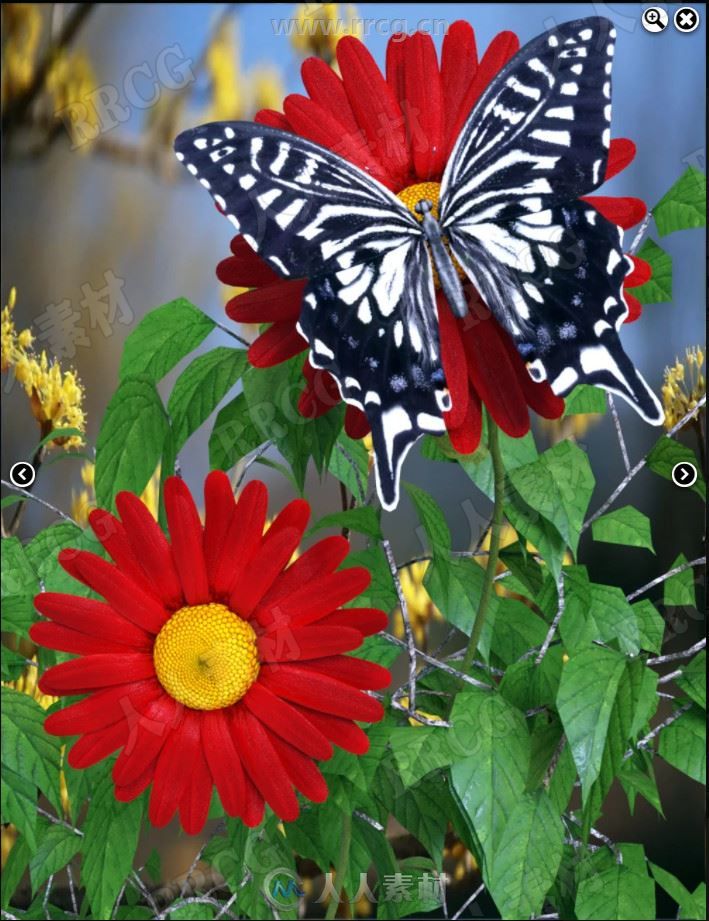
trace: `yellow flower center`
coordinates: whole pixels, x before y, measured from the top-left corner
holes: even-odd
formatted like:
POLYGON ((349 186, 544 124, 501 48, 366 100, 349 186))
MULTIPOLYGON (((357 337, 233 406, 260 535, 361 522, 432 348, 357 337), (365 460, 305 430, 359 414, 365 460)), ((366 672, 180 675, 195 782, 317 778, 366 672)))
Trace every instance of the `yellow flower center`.
MULTIPOLYGON (((439 216, 438 210, 440 191, 440 182, 422 182, 407 187, 396 195, 420 223, 423 219, 423 215, 419 214, 415 209, 419 201, 426 199, 432 203, 431 215, 438 221, 439 216)), ((447 242, 444 238, 444 244, 450 255, 458 275, 464 282, 468 280, 462 268, 453 256, 447 242)), ((432 262, 434 284, 436 289, 440 289, 440 282, 437 270, 432 262)))
POLYGON ((260 668, 255 633, 251 626, 223 605, 211 603, 181 608, 164 624, 156 640, 153 653, 156 672, 161 685, 172 697, 190 708, 201 710, 214 710, 230 706, 243 697, 256 679, 260 668))

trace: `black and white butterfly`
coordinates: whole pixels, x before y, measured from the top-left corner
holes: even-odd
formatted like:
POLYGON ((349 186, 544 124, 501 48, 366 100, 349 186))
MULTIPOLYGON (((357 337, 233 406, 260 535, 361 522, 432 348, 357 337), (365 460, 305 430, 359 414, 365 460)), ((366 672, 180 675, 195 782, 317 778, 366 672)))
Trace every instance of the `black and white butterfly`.
POLYGON ((662 423, 662 407, 622 348, 617 334, 628 312, 622 284, 632 265, 621 249, 622 231, 580 198, 603 183, 610 144, 611 76, 615 29, 606 18, 589 18, 564 24, 528 42, 496 76, 474 106, 454 146, 441 183, 438 221, 432 216, 429 202, 419 202, 417 217, 381 183, 327 149, 285 131, 245 122, 207 124, 180 134, 175 143, 176 153, 250 245, 283 277, 308 278, 298 327, 309 343, 311 365, 332 372, 345 402, 363 409, 371 426, 380 499, 387 510, 397 505, 401 464, 409 448, 424 433, 444 433, 443 414, 452 407, 440 357, 432 258, 452 311, 464 316, 467 306, 450 252, 512 338, 534 381, 548 380, 556 394, 565 395, 579 382, 600 386, 625 398, 650 424, 662 423))

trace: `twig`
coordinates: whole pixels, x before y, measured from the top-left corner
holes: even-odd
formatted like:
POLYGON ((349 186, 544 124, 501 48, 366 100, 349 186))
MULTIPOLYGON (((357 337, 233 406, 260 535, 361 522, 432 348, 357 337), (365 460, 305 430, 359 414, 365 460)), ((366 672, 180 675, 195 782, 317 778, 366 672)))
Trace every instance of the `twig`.
POLYGON ((21 495, 28 499, 32 500, 45 507, 64 520, 80 527, 76 521, 69 515, 62 511, 45 500, 40 498, 24 488, 16 486, 10 482, 0 478, 0 483, 8 489, 21 495))
POLYGON ((464 903, 458 911, 453 916, 452 921, 457 921, 468 907, 481 895, 485 888, 484 884, 481 884, 469 898, 464 903))
POLYGON ((654 739, 662 730, 666 728, 678 719, 692 707, 692 703, 688 703, 675 710, 671 715, 635 744, 634 748, 630 748, 625 752, 623 761, 633 756, 635 750, 648 748, 654 739))
POLYGON ((49 898, 54 879, 54 874, 50 874, 46 884, 42 905, 44 916, 47 921, 51 921, 51 917, 48 910, 49 898))
POLYGON ((66 864, 66 870, 68 881, 68 885, 72 907, 74 915, 78 915, 78 906, 77 902, 75 884, 71 867, 71 863, 66 864))
POLYGON ((626 600, 631 601, 648 590, 672 577, 696 566, 704 565, 706 562, 706 557, 702 557, 677 566, 627 595, 626 600))
POLYGON ((556 748, 549 763, 543 778, 542 783, 545 790, 548 790, 550 784, 555 770, 562 755, 567 741, 566 735, 562 733, 556 748))
POLYGON ((372 827, 379 831, 384 831, 384 826, 376 820, 367 814, 362 811, 358 810, 354 810, 354 816, 368 824, 372 827))
MULTIPOLYGON (((419 650, 415 654, 421 659, 434 667, 439 669, 468 684, 486 690, 490 690, 490 685, 476 679, 419 650)), ((403 641, 395 637, 388 633, 384 633, 380 635, 387 641, 402 648, 407 648, 407 644, 403 641)))
POLYGON ((652 211, 648 210, 632 241, 629 252, 632 256, 636 253, 648 228, 652 215, 652 211))
POLYGON ((609 391, 607 394, 607 402, 613 419, 626 472, 629 473, 631 468, 627 449, 619 417, 612 395, 609 391))
MULTIPOLYGON (((618 497, 626 488, 639 471, 645 467, 647 463, 647 456, 645 456, 633 466, 626 476, 620 483, 607 499, 584 523, 581 528, 581 532, 585 531, 595 520, 603 515, 612 505, 618 497)), ((667 432, 666 437, 670 438, 692 419, 706 403, 706 396, 703 396, 693 408, 689 411, 667 432)))
POLYGON ((657 657, 649 658, 646 663, 648 665, 659 665, 691 657, 706 646, 706 638, 703 638, 687 649, 674 653, 664 655, 657 657))
POLYGON ((218 329, 236 340, 247 348, 251 345, 251 343, 223 324, 217 321, 212 318, 212 321, 218 329))
POLYGON ((565 606, 564 575, 562 570, 557 581, 558 604, 557 611, 542 644, 539 652, 535 660, 535 665, 539 665, 542 661, 546 654, 552 641, 564 612, 565 606))
MULTIPOLYGON (((671 672, 658 678, 657 684, 659 685, 671 682, 678 677, 682 675, 683 671, 680 667, 671 672)), ((672 697, 672 695, 660 695, 667 697, 672 697)))
POLYGON ((366 483, 363 483, 356 463, 348 451, 338 442, 336 446, 339 451, 349 464, 352 469, 359 493, 358 500, 361 504, 365 504, 366 500, 366 492, 365 487, 366 483))
POLYGON ((240 488, 250 467, 264 454, 272 447, 273 443, 270 439, 253 451, 247 457, 242 459, 243 465, 243 469, 238 473, 234 488, 235 493, 240 488))
POLYGON ((416 689, 417 651, 406 600, 404 595, 399 577, 395 560, 390 543, 387 539, 382 539, 382 544, 393 580, 401 611, 404 628, 409 661, 409 704, 413 710, 416 706, 416 689))

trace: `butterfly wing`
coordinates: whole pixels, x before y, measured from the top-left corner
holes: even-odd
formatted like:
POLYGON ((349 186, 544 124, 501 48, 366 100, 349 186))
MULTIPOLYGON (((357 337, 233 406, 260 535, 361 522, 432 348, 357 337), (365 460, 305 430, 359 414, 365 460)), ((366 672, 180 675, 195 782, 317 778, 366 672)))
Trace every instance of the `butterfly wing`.
POLYGON ((362 171, 316 144, 282 131, 250 123, 235 122, 206 125, 181 134, 175 144, 177 156, 211 194, 217 204, 251 246, 283 276, 309 278, 298 327, 309 343, 311 365, 332 372, 344 400, 364 410, 372 429, 378 488, 382 504, 389 509, 397 505, 400 466, 411 445, 425 432, 444 432, 442 413, 451 407, 441 363, 432 272, 420 224, 392 193, 362 171))
POLYGON ((622 396, 650 423, 659 425, 664 417, 659 403, 622 348, 617 332, 629 312, 623 296, 623 281, 631 266, 622 251, 622 231, 577 197, 592 191, 604 180, 609 142, 611 66, 615 31, 607 20, 594 18, 567 23, 537 38, 524 47, 498 75, 476 105, 460 135, 443 179, 440 218, 455 255, 499 322, 509 331, 534 380, 549 380, 555 393, 565 396, 578 382, 601 386, 622 396))

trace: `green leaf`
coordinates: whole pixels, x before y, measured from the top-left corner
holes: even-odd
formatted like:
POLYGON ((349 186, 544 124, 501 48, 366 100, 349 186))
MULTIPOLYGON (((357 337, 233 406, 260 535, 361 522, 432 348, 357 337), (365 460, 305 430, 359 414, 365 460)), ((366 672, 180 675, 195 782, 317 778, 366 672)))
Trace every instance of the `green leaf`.
POLYGON ((582 785, 583 799, 587 800, 592 785, 599 775, 612 711, 618 687, 625 668, 625 661, 622 656, 612 650, 599 647, 590 647, 572 656, 563 668, 557 699, 558 711, 563 724, 582 785))
POLYGON ((577 652, 598 641, 609 643, 615 641, 622 651, 636 655, 645 642, 654 646, 655 638, 654 634, 645 639, 645 631, 652 627, 652 623, 646 625, 644 620, 650 620, 646 611, 640 610, 641 627, 637 611, 629 604, 620 588, 589 582, 584 566, 565 569, 566 604, 559 628, 561 637, 569 653, 577 652))
POLYGON ((215 322, 183 297, 149 311, 127 338, 124 347, 119 374, 121 380, 131 376, 143 375, 153 383, 157 383, 183 358, 195 349, 215 327, 215 322))
POLYGON ((110 508, 117 493, 123 490, 129 490, 140 496, 159 463, 168 431, 168 420, 154 385, 147 377, 128 377, 122 381, 110 401, 101 425, 96 446, 95 486, 97 503, 100 507, 110 508))
POLYGON ((39 845, 30 862, 30 873, 33 895, 48 878, 68 864, 79 851, 81 846, 81 837, 71 830, 62 825, 43 822, 39 837, 39 845))
POLYGON ((576 918, 581 921, 642 921, 655 919, 655 890, 653 881, 648 875, 642 875, 629 867, 617 864, 599 873, 590 875, 579 884, 576 898, 575 909, 576 918))
POLYGON ((610 512, 596 519, 592 524, 592 531, 594 540, 610 543, 644 548, 648 549, 654 553, 651 532, 651 527, 649 518, 638 510, 631 506, 626 506, 610 512))
MULTIPOLYGON (((446 620, 468 635, 470 634, 478 608, 484 580, 484 570, 473 559, 457 558, 448 558, 439 555, 428 566, 424 579, 424 586, 434 604, 444 615, 446 620)), ((498 602, 496 596, 490 596, 488 615, 492 621, 494 616, 493 612, 498 602)))
POLYGON ((311 456, 320 474, 327 468, 335 442, 341 430, 344 416, 344 406, 340 404, 318 418, 306 419, 299 414, 297 406, 303 384, 302 369, 303 359, 301 354, 292 359, 270 368, 250 370, 244 374, 243 384, 251 418, 265 440, 273 440, 293 471, 299 490, 303 488, 308 461, 311 456))
POLYGON ((328 463, 328 471, 345 485, 358 502, 362 504, 366 500, 369 471, 369 454, 362 441, 349 438, 343 431, 338 437, 328 463))
POLYGON ((661 650, 665 627, 665 621, 652 603, 646 598, 631 605, 638 627, 640 645, 642 649, 659 654, 661 650))
POLYGON ((631 815, 633 814, 636 796, 641 795, 653 806, 660 815, 664 817, 659 791, 657 785, 651 756, 646 751, 637 751, 622 764, 618 776, 621 784, 627 796, 631 815))
POLYGON ((37 814, 36 810, 38 797, 36 784, 29 779, 6 766, 3 762, 0 784, 0 809, 3 823, 10 822, 16 825, 23 837, 27 840, 30 850, 34 851, 37 846, 36 828, 37 824, 37 814))
POLYGON ((565 830, 545 791, 523 794, 512 809, 489 867, 487 877, 490 892, 501 915, 506 919, 526 919, 537 914, 541 911, 547 893, 555 879, 562 855, 565 830))
POLYGON ((396 797, 391 806, 391 811, 394 816, 426 849, 438 870, 442 870, 443 848, 450 810, 445 805, 449 798, 448 788, 441 783, 441 779, 435 775, 422 780, 396 797))
POLYGON ((19 539, 15 537, 2 538, 2 555, 1 595, 3 600, 15 596, 34 595, 39 589, 37 575, 19 539))
POLYGON ((706 784, 706 716, 699 707, 694 706, 661 731, 659 737, 659 755, 665 760, 679 770, 700 783, 706 784))
POLYGON ((149 856, 145 863, 145 869, 153 882, 156 884, 160 882, 162 877, 162 863, 160 854, 155 847, 151 851, 149 856))
POLYGON ((632 294, 643 304, 667 303, 672 301, 672 260, 669 254, 650 239, 647 239, 637 254, 642 259, 652 267, 652 277, 644 284, 630 289, 632 294))
MULTIPOLYGON (((473 825, 489 871, 489 866, 500 849, 504 830, 525 789, 530 759, 530 739, 523 713, 511 705, 498 694, 485 692, 472 688, 458 694, 451 716, 454 728, 454 753, 458 752, 451 769, 452 786, 462 807, 473 825)), ((441 730, 450 734, 452 730, 441 730)))
POLYGON ((121 803, 115 799, 111 774, 107 771, 94 788, 84 826, 84 837, 82 841, 82 880, 94 918, 107 918, 111 916, 111 909, 125 879, 131 870, 139 836, 143 812, 144 797, 139 798, 129 803, 121 803))
POLYGON ((698 472, 698 477, 691 489, 700 495, 706 501, 706 485, 695 453, 688 447, 667 436, 662 436, 647 455, 647 463, 651 470, 666 479, 671 480, 672 470, 676 464, 682 461, 687 461, 693 464, 698 472))
POLYGON ((554 708, 563 665, 563 651, 561 646, 552 646, 538 666, 534 656, 515 662, 507 668, 499 687, 501 694, 515 706, 524 711, 541 707, 554 708))
POLYGON ((650 871, 657 882, 662 888, 677 904, 680 910, 677 917, 685 919, 704 919, 706 915, 706 901, 705 897, 706 885, 702 883, 693 894, 687 889, 677 877, 653 863, 649 862, 650 871))
POLYGON ((605 414, 607 406, 607 399, 605 393, 602 389, 582 384, 575 387, 564 399, 565 407, 563 417, 579 414, 605 414))
POLYGON ((31 856, 30 846, 25 835, 19 835, 15 840, 7 857, 2 872, 0 886, 0 904, 3 909, 8 910, 10 901, 13 896, 23 877, 31 856))
POLYGON ((169 918, 175 921, 210 921, 214 916, 214 909, 211 905, 205 904, 195 903, 182 906, 169 912, 169 918))
POLYGON ((516 491, 528 505, 553 525, 575 555, 581 528, 595 482, 587 456, 578 446, 565 440, 547 450, 535 461, 508 472, 509 479, 516 491))
POLYGON ((380 511, 368 505, 364 505, 345 511, 333 513, 325 516, 316 522, 308 531, 309 535, 325 528, 346 528, 352 531, 364 534, 376 540, 382 540, 382 534, 380 524, 380 511))
POLYGON ((209 461, 211 469, 228 470, 240 460, 262 444, 263 438, 250 417, 245 396, 241 393, 223 407, 217 415, 209 440, 209 461))
POLYGON ((544 640, 549 626, 529 607, 520 601, 508 598, 498 599, 494 616, 492 634, 491 649, 506 667, 516 662, 531 648, 540 646, 544 640))
POLYGON ((39 704, 27 695, 10 688, 2 687, 2 755, 3 773, 7 770, 13 771, 23 779, 40 788, 57 810, 61 811, 61 799, 59 783, 60 751, 60 740, 45 733, 43 725, 46 714, 39 704))
POLYGON ((175 442, 174 449, 177 454, 189 437, 204 423, 227 393, 241 377, 247 366, 247 354, 245 350, 226 347, 218 347, 194 359, 180 375, 177 380, 168 401, 168 412, 172 421, 175 442))
POLYGON ((442 554, 447 556, 451 549, 451 535, 443 513, 439 506, 427 492, 411 484, 405 484, 405 488, 415 507, 420 521, 425 531, 433 554, 437 556, 442 554))
POLYGON ((354 553, 350 553, 347 559, 347 566, 361 566, 367 568, 371 575, 370 586, 353 601, 354 606, 377 607, 389 614, 398 604, 398 599, 387 560, 381 546, 377 545, 354 553))
POLYGON ((687 665, 683 667, 681 676, 676 679, 677 685, 697 704, 706 711, 706 650, 701 650, 687 665))
POLYGON ((706 177, 698 168, 690 166, 664 196, 652 211, 658 231, 661 237, 679 230, 706 226, 706 177))
MULTIPOLYGON (((688 568, 683 571, 667 579, 664 584, 664 606, 696 607, 695 578, 694 569, 688 568)), ((688 562, 684 554, 680 554, 673 563, 669 570, 674 569, 688 562)))

